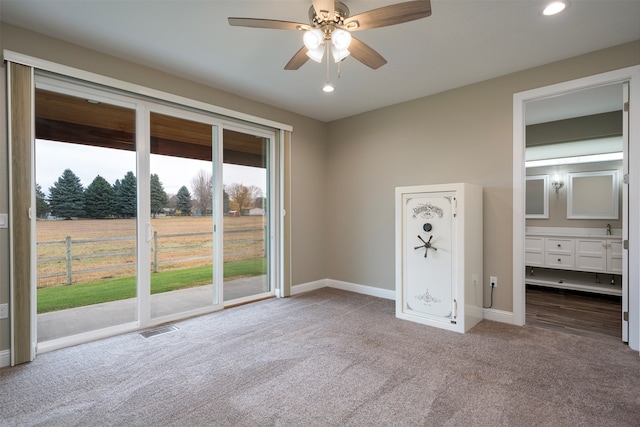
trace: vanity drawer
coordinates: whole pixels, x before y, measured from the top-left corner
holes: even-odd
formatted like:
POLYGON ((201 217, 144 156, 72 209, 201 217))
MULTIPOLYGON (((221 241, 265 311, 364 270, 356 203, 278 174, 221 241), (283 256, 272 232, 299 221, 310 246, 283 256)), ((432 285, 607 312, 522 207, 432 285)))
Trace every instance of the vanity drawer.
POLYGON ((545 264, 551 268, 568 269, 574 269, 574 256, 572 253, 568 254, 546 253, 545 260, 545 264))
POLYGON ((558 254, 574 254, 574 240, 572 239, 551 238, 547 238, 545 241, 545 250, 548 252, 552 252, 558 254))

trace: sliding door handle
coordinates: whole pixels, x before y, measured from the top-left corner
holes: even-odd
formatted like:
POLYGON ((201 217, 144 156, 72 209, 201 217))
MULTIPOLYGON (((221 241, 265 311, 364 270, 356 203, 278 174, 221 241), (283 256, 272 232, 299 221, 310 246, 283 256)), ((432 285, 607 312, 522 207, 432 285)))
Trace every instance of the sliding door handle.
POLYGON ((153 239, 154 233, 155 231, 153 227, 150 223, 146 223, 147 231, 146 241, 149 242, 153 239))

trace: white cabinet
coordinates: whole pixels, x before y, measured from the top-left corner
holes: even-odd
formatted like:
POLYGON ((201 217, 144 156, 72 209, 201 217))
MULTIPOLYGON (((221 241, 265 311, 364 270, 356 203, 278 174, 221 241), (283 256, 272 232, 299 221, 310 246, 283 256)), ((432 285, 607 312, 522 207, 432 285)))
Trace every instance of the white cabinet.
POLYGON ((535 273, 533 267, 540 267, 548 269, 618 275, 622 274, 622 239, 606 235, 588 235, 588 228, 583 237, 578 234, 572 235, 563 235, 558 232, 550 231, 554 228, 547 228, 543 231, 527 234, 525 241, 525 264, 528 270, 526 282, 530 284, 588 291, 617 295, 621 294, 621 287, 612 283, 609 279, 601 281, 599 276, 593 276, 592 282, 582 282, 573 276, 563 276, 560 271, 559 274, 542 276, 535 273))
POLYGON ((482 291, 483 261, 482 234, 483 228, 482 187, 461 183, 402 187, 396 188, 396 314, 399 318, 458 332, 466 332, 483 318, 483 295, 482 291))

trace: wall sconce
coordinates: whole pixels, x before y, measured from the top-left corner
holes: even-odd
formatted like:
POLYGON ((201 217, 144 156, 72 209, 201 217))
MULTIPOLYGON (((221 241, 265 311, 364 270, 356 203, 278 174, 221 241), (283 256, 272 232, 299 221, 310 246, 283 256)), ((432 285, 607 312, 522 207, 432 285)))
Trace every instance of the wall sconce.
POLYGON ((559 190, 564 186, 564 182, 563 182, 558 174, 556 174, 555 176, 554 174, 553 180, 551 183, 552 186, 555 190, 556 194, 559 194, 559 190))

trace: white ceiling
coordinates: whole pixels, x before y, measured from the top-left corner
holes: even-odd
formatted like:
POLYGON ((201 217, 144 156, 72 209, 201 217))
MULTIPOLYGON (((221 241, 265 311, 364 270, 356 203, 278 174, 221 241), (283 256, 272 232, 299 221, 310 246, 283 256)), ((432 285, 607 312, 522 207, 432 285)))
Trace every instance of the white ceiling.
MULTIPOLYGON (((227 22, 228 16, 276 19, 307 23, 310 0, 12 0, 0 0, 0 16, 3 21, 205 84, 210 86, 324 121, 330 121, 605 48, 640 39, 640 0, 571 0, 567 9, 559 15, 545 18, 541 12, 547 0, 432 0, 432 16, 409 23, 358 32, 355 36, 375 49, 389 61, 375 72, 350 57, 343 61, 339 80, 332 64, 331 79, 337 88, 333 94, 321 92, 327 66, 309 61, 297 71, 286 71, 282 68, 302 45, 302 34, 295 31, 230 27, 227 22)), ((395 3, 401 0, 344 0, 352 15, 395 3)))

